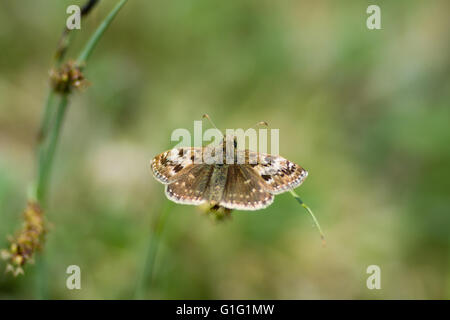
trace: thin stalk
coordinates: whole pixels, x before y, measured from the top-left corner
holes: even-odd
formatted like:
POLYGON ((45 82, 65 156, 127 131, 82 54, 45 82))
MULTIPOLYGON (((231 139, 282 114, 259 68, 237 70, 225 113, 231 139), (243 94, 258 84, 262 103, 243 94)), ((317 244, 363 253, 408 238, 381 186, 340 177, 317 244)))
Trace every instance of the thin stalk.
POLYGON ((157 220, 156 225, 154 232, 150 235, 147 247, 146 254, 143 266, 139 276, 135 292, 135 299, 143 299, 147 285, 152 282, 154 273, 155 263, 162 236, 168 215, 173 205, 172 201, 166 201, 159 216, 157 220))
MULTIPOLYGON (((74 33, 66 27, 65 27, 60 38, 56 51, 55 58, 55 62, 56 66, 60 66, 66 54, 71 42, 74 33)), ((83 18, 91 12, 94 7, 98 4, 99 0, 88 0, 82 8, 81 11, 81 17, 83 18)))
POLYGON ((311 216, 315 225, 319 231, 323 246, 327 245, 326 244, 325 237, 323 232, 318 221, 315 216, 311 209, 303 202, 299 196, 294 190, 290 190, 290 192, 293 196, 298 202, 302 207, 304 207, 311 216))
MULTIPOLYGON (((44 112, 38 137, 37 156, 37 180, 31 197, 37 200, 43 206, 45 206, 46 194, 55 153, 69 100, 69 93, 60 94, 60 102, 55 113, 53 109, 54 101, 57 94, 53 89, 50 89, 45 103, 44 112)), ((77 61, 80 64, 84 64, 90 55, 106 29, 110 24, 121 8, 128 0, 121 0, 104 20, 90 39, 82 51, 77 61)), ((42 254, 37 260, 37 275, 36 280, 37 294, 38 298, 43 299, 47 298, 46 278, 47 272, 45 258, 42 254)), ((71 40, 71 33, 65 30, 60 41, 55 58, 55 65, 59 66, 62 62, 71 40)), ((98 0, 89 0, 83 8, 82 13, 83 16, 87 15, 98 2, 98 0)))
MULTIPOLYGON (((54 111, 55 92, 50 88, 48 93, 44 107, 44 111, 41 122, 40 128, 37 135, 37 145, 36 150, 37 168, 38 176, 37 180, 39 181, 39 173, 41 170, 40 168, 44 162, 45 158, 45 143, 47 139, 54 111)), ((37 200, 37 182, 31 189, 30 199, 37 200)))
POLYGON ((35 271, 37 276, 34 277, 35 284, 36 296, 39 300, 44 300, 48 299, 49 295, 47 284, 48 279, 48 275, 46 262, 46 258, 45 254, 40 254, 40 255, 36 257, 36 267, 35 271))
POLYGON ((47 149, 45 153, 43 152, 40 153, 38 173, 37 190, 36 192, 38 201, 43 205, 44 205, 45 198, 51 169, 56 148, 59 138, 62 125, 67 108, 68 104, 68 94, 61 95, 59 104, 56 113, 53 125, 49 133, 49 144, 47 149))
MULTIPOLYGON (((44 139, 39 142, 38 153, 38 175, 34 197, 36 198, 41 205, 44 205, 46 197, 46 191, 49 180, 50 169, 52 164, 64 117, 68 103, 67 93, 61 97, 55 117, 55 122, 48 133, 49 144, 46 150, 44 143, 46 139, 44 139)), ((46 286, 47 280, 47 269, 45 255, 42 254, 36 258, 36 293, 38 298, 42 300, 48 298, 48 290, 46 286)), ((51 108, 51 101, 45 108, 51 108)), ((53 92, 49 96, 53 98, 53 92)), ((47 120, 45 116, 43 121, 47 120)), ((45 127, 45 131, 49 130, 45 127)))
POLYGON ((73 33, 69 31, 71 30, 65 29, 62 35, 56 52, 55 59, 55 66, 58 67, 61 65, 72 40, 73 36, 73 33))
MULTIPOLYGON (((59 138, 59 134, 67 107, 68 101, 68 94, 63 94, 55 116, 54 123, 52 123, 52 108, 55 92, 50 91, 46 103, 40 132, 40 136, 38 150, 38 177, 36 187, 36 196, 40 203, 44 202, 45 198, 48 181, 51 169, 57 142, 59 138), (45 149, 45 141, 48 133, 50 135, 48 149, 45 149), (51 130, 51 135, 47 132, 51 130)), ((95 46, 98 42, 119 11, 128 0, 121 0, 113 9, 100 25, 85 46, 77 60, 79 64, 84 64, 91 54, 95 46)), ((89 1, 85 8, 83 13, 87 14, 98 1, 89 1)), ((62 53, 56 63, 60 63, 63 55, 62 53)), ((66 36, 64 41, 68 41, 71 39, 66 36)))
POLYGON ((100 39, 107 28, 111 23, 114 18, 123 6, 128 0, 121 0, 113 9, 103 21, 94 33, 78 57, 77 62, 78 65, 83 65, 89 57, 100 39))
POLYGON ((55 95, 53 90, 49 89, 46 100, 45 104, 44 111, 41 122, 41 126, 38 133, 38 146, 41 146, 43 141, 46 139, 51 120, 52 113, 52 109, 54 98, 55 95))

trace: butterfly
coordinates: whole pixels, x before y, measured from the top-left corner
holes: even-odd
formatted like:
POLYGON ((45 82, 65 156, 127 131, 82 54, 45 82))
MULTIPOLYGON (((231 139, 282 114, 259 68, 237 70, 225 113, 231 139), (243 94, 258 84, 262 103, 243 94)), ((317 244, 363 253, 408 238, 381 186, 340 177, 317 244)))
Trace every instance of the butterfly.
POLYGON ((151 168, 155 179, 166 185, 165 192, 167 198, 176 203, 191 205, 208 205, 211 211, 215 211, 224 208, 226 213, 234 209, 239 210, 257 210, 265 208, 273 202, 274 196, 295 188, 301 185, 308 175, 307 171, 300 166, 278 155, 273 155, 246 150, 237 150, 228 146, 237 146, 236 137, 226 135, 218 147, 183 147, 171 149, 156 156, 151 162, 151 168), (212 162, 205 158, 207 153, 217 160, 212 162), (232 162, 228 161, 231 156, 232 162))

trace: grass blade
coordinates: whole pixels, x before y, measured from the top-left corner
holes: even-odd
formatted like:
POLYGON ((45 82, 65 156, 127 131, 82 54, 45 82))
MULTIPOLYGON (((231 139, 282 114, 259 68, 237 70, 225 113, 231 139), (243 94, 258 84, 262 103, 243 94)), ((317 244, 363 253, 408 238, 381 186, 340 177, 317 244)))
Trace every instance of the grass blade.
POLYGON ((293 196, 299 203, 302 207, 304 207, 311 216, 314 223, 318 230, 319 231, 323 246, 326 246, 326 243, 324 234, 321 228, 319 223, 311 209, 303 202, 299 196, 294 190, 290 190, 290 192, 293 196))

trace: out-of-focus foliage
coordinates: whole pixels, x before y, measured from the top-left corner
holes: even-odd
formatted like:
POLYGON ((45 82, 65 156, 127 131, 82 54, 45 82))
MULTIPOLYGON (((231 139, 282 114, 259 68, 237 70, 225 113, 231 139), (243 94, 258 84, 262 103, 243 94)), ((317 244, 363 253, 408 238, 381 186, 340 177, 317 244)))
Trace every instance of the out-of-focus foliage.
MULTIPOLYGON (((151 177, 149 160, 170 147, 170 132, 176 128, 189 128, 207 112, 220 128, 245 128, 263 119, 280 131, 280 154, 308 169, 310 176, 297 191, 314 210, 327 236, 327 248, 322 248, 319 236, 309 217, 289 194, 279 195, 268 209, 255 212, 234 212, 232 220, 215 224, 192 206, 174 205, 169 215, 156 266, 156 278, 147 288, 146 298, 450 298, 450 128, 450 92, 449 1, 378 1, 382 15, 382 30, 370 31, 366 27, 368 1, 237 0, 130 1, 103 37, 85 72, 92 85, 82 93, 75 93, 67 114, 57 155, 46 217, 51 224, 44 252, 46 271, 37 278, 37 269, 28 265, 22 277, 0 276, 0 298, 34 298, 36 280, 45 282, 50 298, 132 298, 156 217, 166 201, 162 186, 151 177), (69 291, 65 288, 67 265, 78 264, 82 271, 82 290, 69 291), (366 268, 374 263, 382 269, 381 291, 366 289, 366 268)), ((28 186, 34 175, 34 147, 48 81, 51 58, 65 22, 67 5, 83 1, 48 1, 25 0, 0 2, 0 243, 7 247, 6 237, 20 226, 28 186)), ((73 58, 115 1, 103 1, 77 32, 68 56, 73 58)))

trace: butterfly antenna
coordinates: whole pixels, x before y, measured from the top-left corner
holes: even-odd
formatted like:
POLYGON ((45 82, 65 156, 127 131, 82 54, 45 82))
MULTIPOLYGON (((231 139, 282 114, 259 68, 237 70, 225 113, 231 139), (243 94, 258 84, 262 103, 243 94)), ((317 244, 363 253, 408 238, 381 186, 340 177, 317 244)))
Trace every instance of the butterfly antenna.
POLYGON ((208 119, 211 125, 216 129, 220 131, 215 125, 214 122, 213 122, 208 114, 203 114, 202 118, 204 118, 208 119))
POLYGON ((294 190, 290 190, 290 192, 299 203, 302 207, 304 207, 311 216, 315 225, 319 231, 322 242, 322 246, 325 247, 326 245, 325 237, 323 232, 318 221, 315 216, 311 209, 303 202, 299 196, 294 190))

